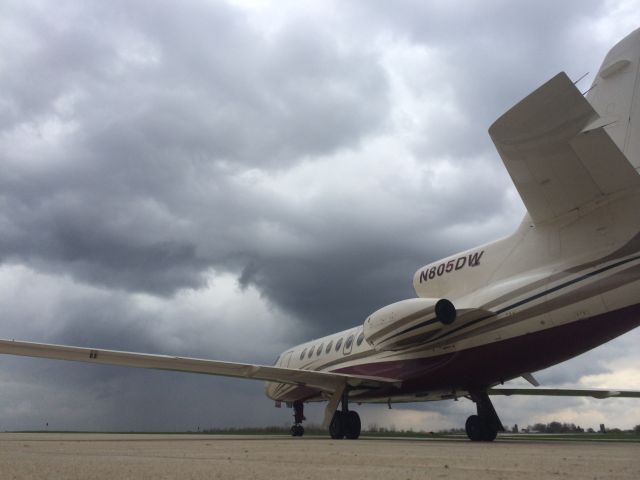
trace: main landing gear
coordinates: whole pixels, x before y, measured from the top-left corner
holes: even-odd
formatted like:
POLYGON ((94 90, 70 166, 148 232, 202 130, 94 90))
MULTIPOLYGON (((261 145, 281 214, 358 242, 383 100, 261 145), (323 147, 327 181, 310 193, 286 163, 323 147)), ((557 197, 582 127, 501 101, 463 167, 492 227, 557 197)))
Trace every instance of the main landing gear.
POLYGON ((342 395, 342 410, 336 410, 331 421, 329 428, 330 435, 332 439, 340 439, 344 438, 351 439, 355 439, 359 438, 361 431, 361 421, 357 412, 348 410, 348 393, 346 389, 342 395))
POLYGON ((489 442, 494 440, 497 436, 498 431, 504 431, 504 428, 487 393, 485 392, 476 392, 471 394, 471 399, 476 403, 477 415, 472 415, 466 420, 465 428, 468 438, 473 441, 485 441, 489 442))
POLYGON ((303 436, 304 432, 304 428, 301 423, 305 420, 304 413, 304 405, 302 401, 296 401, 293 403, 294 413, 294 423, 290 430, 292 436, 303 436))

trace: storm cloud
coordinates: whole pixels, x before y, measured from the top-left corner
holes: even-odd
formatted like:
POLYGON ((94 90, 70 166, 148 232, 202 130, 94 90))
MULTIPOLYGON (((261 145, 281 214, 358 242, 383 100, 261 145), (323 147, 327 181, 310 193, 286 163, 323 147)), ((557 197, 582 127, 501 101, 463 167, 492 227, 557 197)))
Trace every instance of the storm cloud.
MULTIPOLYGON (((271 364, 290 344, 361 323, 367 314, 388 303, 412 296, 412 272, 430 261, 511 232, 525 211, 486 133, 489 124, 518 100, 562 69, 575 79, 596 68, 609 47, 640 24, 638 4, 595 1, 521 5, 499 0, 471 6, 465 2, 251 2, 4 2, 0 8, 0 302, 2 337, 271 364)), ((288 422, 289 412, 270 409, 260 383, 5 357, 0 365, 0 428, 35 428, 52 416, 61 428, 164 429, 288 422)), ((615 357, 638 362, 631 352, 633 334, 540 375, 551 384, 573 384, 590 375, 616 375, 615 357)), ((521 424, 547 412, 526 402, 500 402, 506 417, 521 424)), ((416 407, 433 410, 444 427, 460 424, 458 408, 444 405, 416 407)), ((373 409, 368 413, 381 425, 385 418, 373 409)))

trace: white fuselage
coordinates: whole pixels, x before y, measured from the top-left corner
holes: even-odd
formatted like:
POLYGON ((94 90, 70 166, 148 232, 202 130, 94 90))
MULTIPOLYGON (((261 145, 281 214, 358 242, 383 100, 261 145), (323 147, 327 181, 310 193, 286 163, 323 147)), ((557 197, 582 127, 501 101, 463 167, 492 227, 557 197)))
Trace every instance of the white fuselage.
MULTIPOLYGON (((535 225, 526 218, 511 236, 432 263, 418 270, 414 276, 414 287, 419 297, 448 298, 460 310, 469 307, 489 310, 497 314, 461 328, 455 322, 428 341, 399 350, 377 350, 364 339, 362 325, 296 346, 282 353, 277 364, 282 367, 399 378, 402 382, 417 385, 370 396, 365 392, 353 392, 360 401, 400 401, 438 399, 465 394, 470 386, 467 378, 449 378, 450 382, 430 384, 429 378, 438 378, 437 369, 450 371, 461 351, 471 352, 492 345, 508 345, 509 340, 519 337, 534 339, 532 334, 574 324, 581 339, 567 352, 571 357, 610 339, 603 322, 602 331, 589 325, 588 332, 581 332, 580 322, 636 305, 640 296, 640 240, 635 239, 640 231, 640 219, 635 206, 640 204, 640 192, 634 191, 607 198, 547 224, 535 225), (478 264, 470 265, 470 259, 479 258, 478 264)), ((555 358, 566 359, 562 352, 552 352, 546 358, 522 362, 522 366, 512 365, 520 359, 504 358, 506 368, 495 370, 484 382, 494 384, 555 363, 555 358)), ((287 401, 316 399, 318 392, 290 385, 268 383, 267 394, 270 398, 287 401)), ((544 341, 536 347, 544 351, 546 336, 544 341)), ((631 321, 626 329, 633 328, 637 323, 631 321)))

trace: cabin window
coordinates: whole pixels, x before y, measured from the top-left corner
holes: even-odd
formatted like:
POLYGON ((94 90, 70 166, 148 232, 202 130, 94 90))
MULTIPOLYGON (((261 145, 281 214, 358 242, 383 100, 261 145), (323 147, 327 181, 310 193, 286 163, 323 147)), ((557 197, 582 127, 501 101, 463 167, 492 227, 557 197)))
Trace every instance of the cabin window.
POLYGON ((345 350, 349 350, 351 347, 353 343, 354 337, 353 335, 350 335, 347 339, 345 343, 345 350))
POLYGON ((313 354, 315 346, 313 346, 309 349, 308 358, 311 358, 313 354))
POLYGON ((322 352, 324 345, 325 344, 320 344, 317 350, 317 351, 316 355, 319 356, 322 352))
POLYGON ((333 345, 333 340, 331 340, 327 345, 325 352, 327 355, 330 352, 333 345))
POLYGON ((338 351, 339 351, 342 344, 342 338, 340 338, 336 343, 335 350, 338 351))
POLYGON ((362 344, 362 343, 364 339, 364 334, 365 333, 361 332, 358 337, 356 342, 358 347, 359 346, 362 344))
POLYGON ((300 359, 301 361, 304 357, 306 353, 306 348, 304 349, 303 350, 300 355, 300 359))

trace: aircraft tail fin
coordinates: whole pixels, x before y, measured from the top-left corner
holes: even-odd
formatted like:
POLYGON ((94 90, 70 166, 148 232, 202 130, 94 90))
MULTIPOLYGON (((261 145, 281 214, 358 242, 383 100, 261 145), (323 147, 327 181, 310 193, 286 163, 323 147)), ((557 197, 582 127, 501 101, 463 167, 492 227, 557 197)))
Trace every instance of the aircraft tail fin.
POLYGON ((615 45, 607 54, 587 94, 587 99, 601 117, 597 124, 602 125, 617 146, 625 155, 636 170, 640 169, 640 29, 637 29, 615 45))

